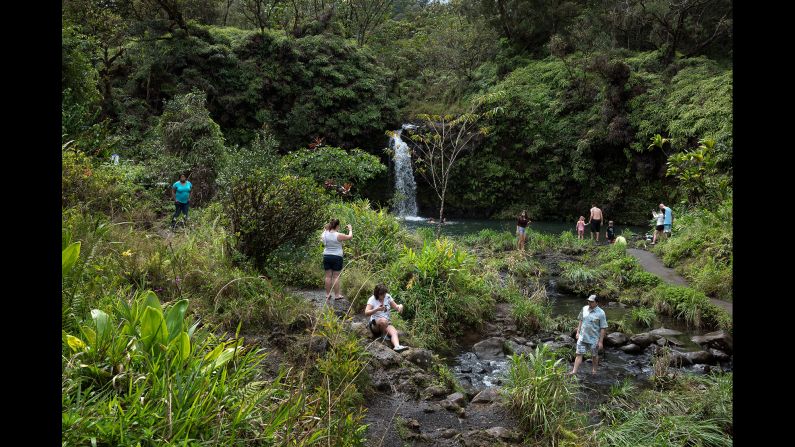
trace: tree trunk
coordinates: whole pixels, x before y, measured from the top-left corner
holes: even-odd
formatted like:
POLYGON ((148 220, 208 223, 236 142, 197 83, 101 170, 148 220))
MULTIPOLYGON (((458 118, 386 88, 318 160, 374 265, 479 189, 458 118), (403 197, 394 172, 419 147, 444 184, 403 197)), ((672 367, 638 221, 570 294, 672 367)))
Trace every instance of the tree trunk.
POLYGON ((444 216, 443 211, 444 213, 444 195, 443 193, 441 200, 439 215, 439 219, 437 223, 436 235, 436 239, 439 239, 441 234, 442 225, 442 221, 444 216))

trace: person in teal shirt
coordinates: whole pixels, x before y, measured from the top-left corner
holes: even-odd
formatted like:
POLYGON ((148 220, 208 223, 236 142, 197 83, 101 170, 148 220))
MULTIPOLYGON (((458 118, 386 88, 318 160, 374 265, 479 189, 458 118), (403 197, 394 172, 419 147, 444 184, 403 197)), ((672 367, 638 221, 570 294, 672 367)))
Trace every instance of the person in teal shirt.
POLYGON ((592 352, 592 373, 595 374, 598 366, 598 351, 603 348, 603 342, 608 325, 604 311, 598 305, 598 299, 596 295, 590 295, 587 300, 588 304, 583 308, 578 316, 579 322, 576 334, 577 340, 575 361, 570 375, 576 374, 579 367, 582 362, 583 356, 588 349, 592 352))
POLYGON ((184 214, 184 221, 187 223, 189 206, 192 184, 187 179, 185 174, 181 174, 179 180, 172 185, 172 197, 175 202, 175 212, 172 218, 172 229, 176 228, 176 222, 181 212, 184 214))
POLYGON ((671 232, 672 224, 672 209, 668 207, 661 203, 659 205, 660 210, 664 212, 664 219, 663 223, 664 227, 664 232, 666 236, 670 236, 671 232))

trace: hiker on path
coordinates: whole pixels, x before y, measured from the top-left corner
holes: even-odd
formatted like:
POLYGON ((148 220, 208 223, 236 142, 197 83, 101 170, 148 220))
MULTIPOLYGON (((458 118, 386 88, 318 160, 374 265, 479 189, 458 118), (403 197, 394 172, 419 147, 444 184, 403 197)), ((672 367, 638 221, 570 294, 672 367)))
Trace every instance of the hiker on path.
POLYGON ((659 205, 660 210, 664 212, 664 220, 663 222, 664 228, 663 230, 667 239, 671 234, 672 222, 672 209, 668 207, 661 203, 659 205))
POLYGON ((664 212, 660 212, 658 213, 653 210, 652 213, 653 218, 656 219, 656 224, 651 245, 655 245, 657 241, 658 236, 662 235, 664 228, 664 212))
POLYGON ((386 335, 390 336, 394 351, 401 352, 409 347, 400 345, 397 331, 393 325, 391 325, 390 311, 393 306, 400 314, 403 309, 403 305, 396 303, 390 294, 387 293, 387 287, 383 284, 378 284, 374 289, 373 295, 368 299, 365 311, 365 315, 370 317, 368 327, 375 337, 386 335))
POLYGON ((178 218, 181 213, 184 214, 184 222, 187 223, 189 206, 189 202, 191 194, 192 184, 187 179, 185 174, 181 174, 178 181, 173 184, 171 190, 172 199, 175 203, 175 211, 171 221, 172 230, 176 229, 176 223, 178 218))
POLYGON ((598 243, 602 220, 603 219, 602 210, 595 205, 597 204, 592 204, 592 208, 590 209, 589 222, 591 229, 591 238, 594 239, 594 234, 597 243, 598 243))
POLYGON ((523 210, 517 219, 517 228, 518 246, 520 250, 525 250, 526 233, 526 229, 529 223, 531 222, 528 217, 526 210, 523 210))
POLYGON ((348 235, 336 232, 340 223, 338 219, 331 219, 329 223, 324 227, 324 231, 321 235, 321 240, 324 245, 323 258, 323 266, 325 273, 324 279, 326 302, 327 304, 331 302, 331 292, 333 287, 335 299, 345 298, 340 295, 340 282, 339 278, 343 265, 343 254, 342 241, 350 240, 352 237, 352 226, 347 224, 348 235))
POLYGON ((576 374, 586 351, 590 350, 592 354, 592 374, 595 374, 598 366, 598 351, 603 348, 603 342, 608 325, 604 311, 598 305, 598 298, 594 295, 590 295, 587 300, 588 304, 584 306, 578 316, 579 322, 576 334, 577 341, 576 346, 576 356, 573 368, 569 375, 576 374))

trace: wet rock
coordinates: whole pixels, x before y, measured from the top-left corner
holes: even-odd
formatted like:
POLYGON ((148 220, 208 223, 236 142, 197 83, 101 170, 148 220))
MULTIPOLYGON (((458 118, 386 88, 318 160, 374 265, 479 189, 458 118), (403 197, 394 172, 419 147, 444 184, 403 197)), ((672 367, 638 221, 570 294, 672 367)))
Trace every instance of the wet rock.
POLYGON ((637 344, 631 343, 617 348, 623 352, 631 354, 638 354, 642 352, 643 348, 637 344))
POLYGON ((505 348, 506 348, 509 354, 514 354, 518 355, 524 353, 532 352, 533 348, 530 347, 523 344, 519 344, 511 340, 507 340, 505 344, 505 348))
POLYGON ((627 343, 628 337, 624 334, 620 332, 612 332, 606 336, 604 341, 607 346, 614 346, 612 347, 622 346, 627 343))
POLYGON ((505 338, 501 337, 492 337, 475 344, 472 349, 480 359, 487 359, 489 360, 504 357, 504 350, 505 338))
POLYGON ((543 343, 551 350, 558 350, 567 347, 571 347, 565 343, 557 341, 547 341, 543 343))
POLYGON ((658 355, 660 349, 663 349, 657 344, 652 344, 647 348, 647 352, 651 355, 654 356, 658 355))
POLYGON ((411 430, 418 432, 420 431, 420 422, 415 419, 407 419, 405 422, 405 426, 411 430))
POLYGON ((433 353, 426 349, 417 348, 413 348, 403 352, 402 354, 403 358, 425 369, 429 368, 433 363, 433 353))
POLYGON ((692 363, 695 364, 709 364, 713 362, 712 356, 709 352, 705 351, 697 351, 693 352, 688 352, 683 355, 692 363))
POLYGON ((377 364, 384 368, 388 368, 400 365, 402 357, 393 350, 379 343, 370 343, 366 349, 372 356, 375 360, 377 364))
POLYGON ((466 397, 463 393, 459 392, 458 392, 448 395, 446 399, 446 400, 451 402, 457 405, 462 407, 466 405, 468 401, 466 397))
POLYGON ((444 439, 449 439, 454 437, 460 433, 457 430, 450 428, 446 429, 438 429, 437 432, 434 437, 444 439))
POLYGON ((699 336, 695 336, 690 339, 703 347, 706 346, 712 348, 718 349, 727 353, 731 354, 733 350, 733 339, 729 334, 722 330, 718 331, 712 332, 699 336))
POLYGON ((463 367, 463 366, 459 368, 459 372, 464 373, 470 373, 472 372, 472 368, 470 367, 463 367))
POLYGON ((430 397, 440 397, 446 395, 448 391, 447 387, 442 386, 438 385, 428 387, 422 391, 422 395, 430 397))
POLYGON ((524 344, 527 346, 531 348, 532 349, 536 349, 534 348, 538 345, 533 341, 528 341, 524 344))
POLYGON ((563 334, 556 338, 556 341, 572 347, 576 345, 576 339, 570 336, 563 334))
POLYGON ((644 348, 655 342, 658 337, 649 333, 640 333, 630 337, 630 342, 634 344, 638 345, 644 348))
POLYGON ((712 367, 710 365, 706 364, 697 364, 693 366, 693 371, 699 373, 708 374, 712 371, 712 367))
POLYGON ((519 432, 505 428, 506 427, 496 426, 498 427, 493 427, 486 430, 486 433, 496 438, 509 442, 518 442, 522 440, 522 436, 519 432))
POLYGON ((388 379, 384 378, 382 378, 377 380, 373 380, 372 384, 375 389, 381 392, 391 392, 392 390, 391 385, 388 379))
POLYGON ((456 412, 462 408, 458 405, 446 399, 440 402, 440 406, 445 409, 449 411, 456 412))
POLYGON ((518 344, 523 345, 527 342, 527 339, 523 337, 515 337, 514 336, 513 341, 518 344))
POLYGON ((668 337, 682 335, 682 332, 671 329, 667 329, 667 328, 662 327, 651 331, 649 331, 649 334, 658 336, 663 337, 668 337))
POLYGON ((351 331, 360 337, 365 338, 369 338, 372 336, 371 331, 367 327, 365 323, 361 322, 353 322, 350 326, 351 331))
POLYGON ((692 363, 688 357, 682 353, 678 351, 672 350, 671 355, 670 366, 675 367, 680 367, 688 365, 692 363))
POLYGON ((709 352, 713 357, 716 361, 721 362, 728 361, 730 358, 730 356, 724 352, 717 349, 712 348, 708 350, 710 351, 709 352))
POLYGON ((472 399, 471 403, 490 403, 496 401, 498 401, 500 397, 499 392, 497 388, 487 388, 479 393, 472 399))
POLYGON ((310 338, 309 343, 309 349, 313 352, 317 354, 321 354, 325 353, 328 347, 328 340, 324 337, 317 335, 315 335, 310 338))
POLYGON ((669 343, 667 339, 663 337, 661 337, 656 341, 656 345, 657 345, 661 347, 667 346, 669 343))

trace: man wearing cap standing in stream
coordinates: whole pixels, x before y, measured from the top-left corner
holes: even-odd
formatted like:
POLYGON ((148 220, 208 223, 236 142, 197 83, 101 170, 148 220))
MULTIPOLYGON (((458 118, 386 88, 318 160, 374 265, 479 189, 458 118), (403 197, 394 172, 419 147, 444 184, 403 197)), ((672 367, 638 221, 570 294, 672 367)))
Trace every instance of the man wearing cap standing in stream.
POLYGON ((590 295, 587 300, 588 304, 583 308, 578 316, 579 322, 576 335, 577 339, 576 350, 576 356, 573 368, 569 375, 576 374, 581 363, 586 350, 590 349, 592 353, 592 374, 595 374, 598 366, 598 351, 603 348, 603 342, 608 325, 604 311, 598 305, 598 298, 594 295, 590 295))

